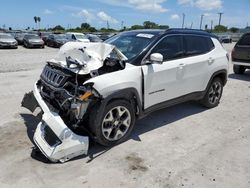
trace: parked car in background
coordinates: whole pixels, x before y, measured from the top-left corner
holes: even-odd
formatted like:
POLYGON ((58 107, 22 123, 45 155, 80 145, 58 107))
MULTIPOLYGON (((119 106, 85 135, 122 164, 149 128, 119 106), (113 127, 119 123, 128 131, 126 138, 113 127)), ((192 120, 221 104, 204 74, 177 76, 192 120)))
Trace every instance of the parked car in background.
POLYGON ((66 38, 70 41, 87 42, 90 42, 86 35, 82 33, 68 32, 66 34, 66 38))
POLYGON ((47 39, 50 34, 52 34, 52 32, 40 32, 39 35, 41 37, 45 44, 46 44, 47 39))
POLYGON ((116 33, 100 33, 96 35, 100 38, 100 39, 104 41, 110 38, 111 38, 111 37, 116 35, 116 33))
POLYGON ((23 44, 23 40, 25 35, 29 33, 17 33, 15 36, 15 38, 20 46, 21 45, 23 44))
POLYGON ((223 35, 219 37, 220 42, 223 43, 232 43, 232 39, 230 35, 223 35))
POLYGON ((89 42, 102 42, 103 40, 96 35, 92 34, 86 34, 87 38, 91 41, 89 42))
POLYGON ((235 74, 242 74, 244 73, 246 69, 250 69, 250 33, 245 33, 236 44, 233 50, 232 51, 231 55, 233 66, 234 64, 233 69, 235 74))
POLYGON ((29 48, 44 48, 44 42, 38 35, 32 34, 27 34, 26 36, 25 34, 23 41, 24 47, 29 48))
POLYGON ((67 42, 68 42, 68 41, 65 34, 50 34, 47 39, 46 44, 46 45, 51 47, 55 47, 59 48, 60 47, 67 42))
POLYGON ((0 33, 0 48, 12 48, 17 49, 18 47, 18 43, 12 35, 4 33, 0 33))

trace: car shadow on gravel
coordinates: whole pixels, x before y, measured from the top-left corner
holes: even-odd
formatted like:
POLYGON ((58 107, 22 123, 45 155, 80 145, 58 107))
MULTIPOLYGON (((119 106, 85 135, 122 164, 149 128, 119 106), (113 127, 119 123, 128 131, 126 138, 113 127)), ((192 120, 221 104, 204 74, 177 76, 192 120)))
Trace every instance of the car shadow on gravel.
MULTIPOLYGON (((203 107, 199 104, 195 102, 188 102, 154 112, 143 119, 137 121, 131 135, 129 139, 132 139, 137 141, 141 141, 140 136, 145 133, 161 127, 163 126, 167 126, 172 123, 187 117, 193 115, 203 112, 208 109, 203 107)), ((112 149, 112 147, 106 147, 102 146, 90 139, 90 144, 89 151, 87 156, 85 155, 79 156, 71 160, 71 161, 89 157, 87 158, 87 164, 112 149)), ((21 116, 24 120, 27 130, 27 134, 32 143, 34 144, 33 140, 33 136, 38 123, 39 123, 39 118, 31 114, 21 114, 21 116)), ((32 158, 45 163, 50 163, 41 153, 35 146, 31 154, 32 158)))
POLYGON ((232 79, 234 79, 246 81, 250 81, 250 71, 245 71, 245 73, 243 74, 233 74, 235 73, 229 74, 229 76, 228 77, 232 79))

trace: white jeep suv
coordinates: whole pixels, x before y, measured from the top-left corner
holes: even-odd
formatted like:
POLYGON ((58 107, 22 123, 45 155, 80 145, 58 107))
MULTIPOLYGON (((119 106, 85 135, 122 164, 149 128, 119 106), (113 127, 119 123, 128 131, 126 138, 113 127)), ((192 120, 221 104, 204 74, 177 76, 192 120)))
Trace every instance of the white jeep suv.
POLYGON ((22 105, 33 111, 39 106, 42 110, 43 114, 41 122, 38 126, 34 138, 35 143, 49 159, 65 161, 81 153, 87 153, 88 145, 86 134, 102 145, 109 146, 119 143, 127 139, 133 128, 136 120, 141 118, 154 111, 179 103, 191 100, 197 101, 209 108, 217 106, 222 95, 223 87, 227 83, 228 63, 228 55, 215 35, 199 30, 175 29, 167 30, 140 30, 125 32, 119 34, 102 43, 67 43, 60 50, 58 58, 48 61, 33 91, 25 95, 22 105), (83 144, 80 151, 74 147, 77 143, 83 144), (59 152, 64 150, 64 155, 59 152))

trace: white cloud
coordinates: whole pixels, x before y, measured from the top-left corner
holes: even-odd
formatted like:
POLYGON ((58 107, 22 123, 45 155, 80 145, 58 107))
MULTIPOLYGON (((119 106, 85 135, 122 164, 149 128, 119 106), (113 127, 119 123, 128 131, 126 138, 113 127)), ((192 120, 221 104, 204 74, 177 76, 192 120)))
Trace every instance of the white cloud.
POLYGON ((202 10, 208 10, 206 11, 215 10, 221 9, 223 4, 222 0, 178 0, 178 4, 183 5, 190 5, 198 8, 202 10))
POLYGON ((193 3, 193 0, 178 0, 178 4, 182 4, 180 5, 184 4, 188 4, 191 3, 189 4, 193 3))
POLYGON ((102 0, 101 2, 107 3, 116 6, 120 6, 134 8, 143 11, 148 11, 156 13, 161 13, 166 12, 169 10, 165 8, 164 8, 162 4, 163 3, 167 0, 102 0))
POLYGON ((170 17, 171 20, 177 20, 181 17, 177 14, 172 14, 170 17))
POLYGON ((96 18, 94 14, 85 9, 82 9, 81 11, 75 14, 76 13, 71 14, 76 17, 83 18, 86 22, 90 22, 94 20, 96 18))
POLYGON ((220 0, 209 0, 211 1, 205 0, 198 0, 195 2, 195 6, 203 10, 208 10, 221 9, 222 7, 222 1, 220 0))
POLYGON ((106 22, 108 21, 110 23, 116 24, 119 22, 117 20, 109 15, 102 11, 100 12, 98 12, 97 16, 101 21, 106 22))
POLYGON ((43 13, 49 15, 49 14, 53 14, 54 12, 48 9, 45 9, 43 13))

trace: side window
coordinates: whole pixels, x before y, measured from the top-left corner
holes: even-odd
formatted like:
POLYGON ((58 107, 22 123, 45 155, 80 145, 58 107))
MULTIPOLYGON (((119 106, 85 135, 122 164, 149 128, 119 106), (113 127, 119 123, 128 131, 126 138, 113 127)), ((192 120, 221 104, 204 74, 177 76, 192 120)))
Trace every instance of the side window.
POLYGON ((210 51, 214 48, 214 44, 213 43, 208 37, 198 36, 184 36, 184 44, 186 52, 185 53, 186 56, 193 56, 197 55, 204 54, 210 51))
POLYGON ((151 54, 154 53, 159 53, 163 55, 163 59, 164 61, 169 60, 178 59, 176 58, 182 57, 183 53, 182 42, 182 37, 180 36, 167 36, 159 42, 151 52, 151 54))

